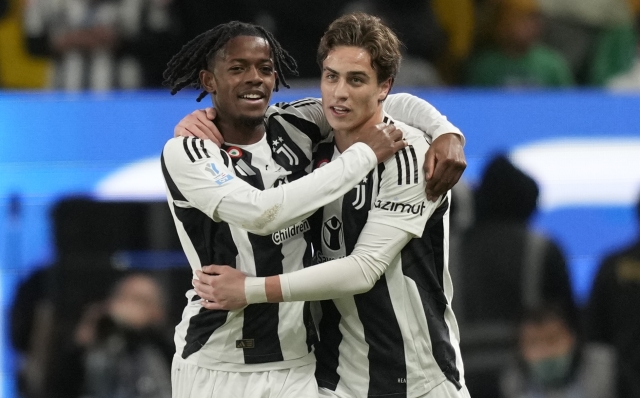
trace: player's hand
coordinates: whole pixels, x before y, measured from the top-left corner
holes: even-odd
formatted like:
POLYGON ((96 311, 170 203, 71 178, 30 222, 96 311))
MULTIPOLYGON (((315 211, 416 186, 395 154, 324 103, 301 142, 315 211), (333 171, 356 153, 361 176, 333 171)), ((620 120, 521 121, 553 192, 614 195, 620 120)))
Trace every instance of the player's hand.
POLYGON ((364 129, 356 139, 356 142, 362 142, 370 146, 375 153, 379 163, 388 159, 401 149, 405 148, 408 144, 403 139, 403 133, 393 125, 389 125, 382 123, 380 123, 370 128, 364 129))
POLYGON ((467 165, 463 148, 461 137, 457 134, 444 134, 435 139, 426 153, 424 167, 425 177, 427 181, 426 188, 427 199, 431 201, 436 201, 438 197, 444 194, 458 182, 464 171, 467 165))
POLYGON ((240 271, 228 266, 211 265, 202 267, 202 271, 198 270, 195 272, 199 279, 193 279, 193 285, 196 292, 202 299, 201 305, 207 309, 224 310, 233 310, 245 307, 247 303, 245 295, 245 283, 246 275, 240 271))
POLYGON ((194 136, 198 138, 213 141, 219 148, 225 140, 213 122, 216 116, 216 110, 209 106, 208 108, 197 110, 186 116, 174 127, 174 137, 190 137, 194 136))

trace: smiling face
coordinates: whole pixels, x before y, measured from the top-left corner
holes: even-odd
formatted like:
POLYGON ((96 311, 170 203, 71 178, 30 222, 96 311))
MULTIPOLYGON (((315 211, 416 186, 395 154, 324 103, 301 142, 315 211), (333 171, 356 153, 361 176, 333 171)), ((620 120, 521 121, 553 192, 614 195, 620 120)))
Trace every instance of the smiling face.
POLYGON ((371 57, 368 51, 362 48, 353 46, 337 46, 329 51, 322 64, 322 71, 321 86, 323 109, 329 123, 337 133, 353 133, 370 124, 376 124, 382 121, 382 110, 381 101, 385 99, 391 86, 391 78, 378 84, 376 72, 371 65, 371 57))
POLYGON ((200 71, 200 79, 205 89, 212 94, 213 103, 217 110, 218 117, 231 123, 253 127, 261 125, 275 84, 276 75, 270 46, 264 38, 253 36, 238 36, 229 40, 223 48, 217 52, 209 62, 209 69, 200 71))

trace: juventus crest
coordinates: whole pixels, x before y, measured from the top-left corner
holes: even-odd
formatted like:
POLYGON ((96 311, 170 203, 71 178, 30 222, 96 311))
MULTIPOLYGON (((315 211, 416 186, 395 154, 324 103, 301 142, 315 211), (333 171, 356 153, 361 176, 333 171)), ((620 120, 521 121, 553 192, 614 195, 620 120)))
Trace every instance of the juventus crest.
POLYGON ((284 155, 288 160, 290 166, 295 166, 299 165, 300 161, 298 157, 290 147, 285 143, 283 137, 278 137, 274 139, 273 138, 271 146, 274 153, 284 155))

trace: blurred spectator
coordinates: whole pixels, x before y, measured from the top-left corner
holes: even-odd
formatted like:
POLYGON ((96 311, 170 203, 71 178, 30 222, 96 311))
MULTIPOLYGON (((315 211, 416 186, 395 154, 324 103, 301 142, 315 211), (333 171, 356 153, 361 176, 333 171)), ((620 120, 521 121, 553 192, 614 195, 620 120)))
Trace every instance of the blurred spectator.
POLYGON ((473 0, 432 0, 432 7, 435 14, 440 25, 446 34, 446 45, 442 54, 438 56, 435 63, 439 74, 445 83, 450 85, 463 83, 462 69, 467 60, 474 45, 474 39, 476 31, 475 10, 475 5, 473 0))
POLYGON ((179 43, 177 27, 170 11, 170 0, 28 0, 25 12, 25 29, 28 40, 29 49, 33 54, 53 56, 54 70, 51 86, 56 89, 75 90, 85 89, 102 90, 122 88, 127 89, 160 86, 162 82, 162 71, 179 43))
POLYGON ((525 308, 534 306, 543 301, 553 301, 571 309, 575 308, 567 267, 562 251, 552 240, 532 230, 528 223, 536 210, 539 191, 537 183, 529 176, 513 165, 505 155, 497 155, 490 161, 484 171, 480 184, 475 192, 476 222, 466 233, 462 247, 465 289, 461 294, 465 307, 463 319, 470 321, 480 321, 497 320, 515 322, 525 308))
POLYGON ((542 26, 537 0, 498 0, 488 20, 490 28, 488 48, 481 48, 470 60, 468 67, 468 83, 475 86, 514 87, 556 87, 569 86, 573 84, 573 79, 568 65, 561 55, 548 47, 541 42, 542 26))
MULTIPOLYGON (((20 396, 24 398, 76 398, 82 396, 85 380, 90 376, 85 363, 85 353, 118 348, 118 341, 127 341, 126 347, 132 355, 124 358, 157 357, 145 353, 151 350, 136 347, 155 347, 169 360, 174 351, 171 342, 172 329, 181 317, 183 307, 180 303, 186 289, 191 286, 191 270, 179 260, 163 261, 163 252, 171 253, 179 248, 179 237, 168 228, 159 228, 171 221, 171 213, 164 202, 106 202, 80 197, 67 197, 57 202, 51 210, 52 232, 55 241, 56 259, 54 263, 39 268, 19 284, 11 306, 11 341, 18 354, 19 367, 17 371, 20 396), (122 269, 149 269, 153 279, 145 275, 132 274, 122 269), (162 281, 162 291, 158 293, 156 279, 162 281), (139 298, 128 293, 139 288, 139 298)), ((145 384, 148 378, 142 374, 139 379, 145 384)))
POLYGON ((516 167, 505 156, 499 155, 492 159, 486 167, 479 186, 475 192, 475 223, 465 234, 460 245, 460 259, 456 273, 459 280, 456 287, 456 297, 462 340, 462 354, 465 359, 465 377, 472 396, 477 398, 498 396, 498 377, 505 359, 509 358, 517 321, 525 309, 534 307, 545 301, 557 302, 570 313, 576 313, 568 272, 563 254, 558 246, 548 238, 532 230, 529 221, 536 209, 539 190, 535 181, 516 167))
MULTIPOLYGON (((588 338, 592 341, 600 342, 612 345, 615 349, 618 357, 618 376, 619 398, 635 398, 640 397, 640 312, 637 308, 640 304, 640 228, 637 239, 628 246, 610 254, 603 259, 596 277, 587 308, 587 328, 588 338)), ((636 208, 637 225, 640 227, 640 196, 636 208)))
POLYGON ((569 316, 559 307, 552 305, 543 305, 525 313, 518 327, 518 347, 517 360, 507 365, 501 379, 502 398, 615 398, 615 357, 610 347, 594 344, 585 344, 575 322, 576 316, 569 316))
POLYGON ((382 0, 359 0, 349 2, 341 11, 341 13, 360 11, 379 16, 394 30, 403 44, 402 64, 394 83, 397 87, 414 85, 423 86, 436 86, 443 83, 433 63, 445 52, 447 38, 431 6, 431 1, 419 0, 407 0, 400 2, 393 2, 382 0))
POLYGON ((632 66, 627 70, 609 79, 607 83, 607 87, 614 90, 619 90, 626 91, 630 90, 635 91, 640 91, 640 0, 633 0, 633 13, 635 16, 635 32, 636 46, 635 51, 636 51, 632 66))
MULTIPOLYGON (((52 331, 54 327, 54 306, 52 302, 51 282, 53 271, 52 267, 41 267, 33 272, 23 281, 18 286, 11 308, 10 334, 12 346, 18 354, 18 363, 16 371, 18 390, 20 397, 29 398, 42 397, 47 383, 46 369, 50 354, 49 349, 52 331)), ((60 395, 57 390, 50 392, 49 397, 78 396, 65 389, 60 395)), ((80 373, 80 367, 73 369, 68 365, 67 372, 80 373)), ((66 380, 62 380, 62 384, 67 384, 66 380)))
POLYGON ((27 51, 23 25, 23 11, 26 0, 0 0, 0 88, 23 89, 37 89, 45 86, 50 64, 47 59, 33 56, 27 51))
POLYGON ((396 85, 439 85, 441 81, 433 65, 433 61, 438 58, 444 49, 446 38, 431 8, 430 0, 408 0, 401 2, 391 2, 380 0, 327 0, 320 2, 313 2, 294 0, 281 0, 267 3, 255 0, 240 0, 225 4, 208 0, 175 1, 176 14, 181 22, 184 37, 192 38, 218 24, 232 20, 238 20, 262 25, 278 37, 280 42, 297 61, 299 74, 299 84, 303 79, 316 86, 320 71, 316 58, 316 52, 320 38, 331 21, 343 13, 357 11, 364 11, 381 17, 394 29, 406 47, 402 67, 396 79, 396 85))
POLYGON ((631 67, 635 53, 635 44, 631 12, 629 2, 633 0, 539 0, 542 11, 546 19, 544 42, 563 54, 569 63, 573 74, 579 84, 603 86, 610 78, 627 70, 631 67))
POLYGON ((187 1, 175 1, 177 14, 182 26, 184 42, 219 24, 234 20, 253 23, 263 26, 277 37, 281 44, 297 60, 300 79, 313 79, 314 86, 320 75, 320 70, 316 60, 316 52, 320 38, 331 21, 337 17, 341 8, 346 4, 347 0, 327 0, 320 2, 292 0, 283 0, 267 2, 255 0, 239 0, 224 3, 208 0, 191 0, 187 1))
POLYGON ((87 305, 82 316, 71 325, 63 318, 56 315, 51 285, 55 284, 55 268, 44 267, 33 273, 19 288, 12 310, 11 334, 13 346, 21 355, 21 364, 18 374, 20 396, 26 398, 125 398, 170 397, 170 363, 174 350, 169 337, 171 329, 166 323, 166 292, 153 278, 145 274, 132 274, 121 278, 107 299, 87 305))
POLYGON ((104 305, 95 304, 88 307, 76 331, 75 339, 77 344, 84 349, 84 363, 85 380, 82 398, 162 398, 171 396, 170 375, 170 367, 173 349, 165 335, 165 295, 160 285, 152 278, 143 274, 134 274, 122 279, 104 305))
POLYGON ((455 313, 462 312, 459 308, 461 301, 457 299, 459 288, 458 282, 463 278, 459 273, 461 268, 460 264, 461 258, 461 247, 463 238, 469 228, 473 225, 475 216, 474 211, 474 203, 473 192, 470 186, 463 177, 451 190, 450 223, 449 256, 449 270, 456 295, 456 299, 453 300, 452 305, 455 313))

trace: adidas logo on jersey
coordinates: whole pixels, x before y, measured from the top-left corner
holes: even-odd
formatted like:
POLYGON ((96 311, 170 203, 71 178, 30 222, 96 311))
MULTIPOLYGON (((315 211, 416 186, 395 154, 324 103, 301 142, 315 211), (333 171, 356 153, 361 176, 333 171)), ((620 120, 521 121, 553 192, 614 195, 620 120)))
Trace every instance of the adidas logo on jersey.
POLYGON ((236 348, 255 348, 255 343, 254 339, 244 339, 240 340, 236 340, 236 348))
POLYGON ((406 213, 411 214, 418 215, 418 214, 422 215, 425 207, 424 201, 414 205, 405 203, 397 202, 376 200, 374 207, 380 209, 389 211, 406 213))

